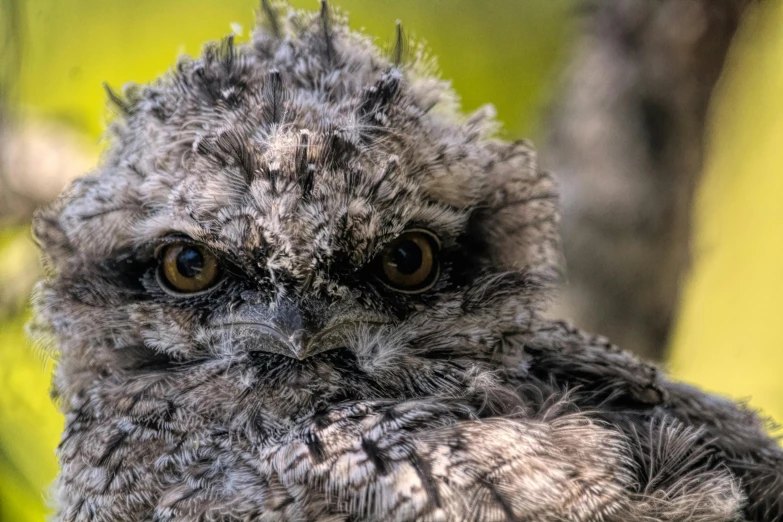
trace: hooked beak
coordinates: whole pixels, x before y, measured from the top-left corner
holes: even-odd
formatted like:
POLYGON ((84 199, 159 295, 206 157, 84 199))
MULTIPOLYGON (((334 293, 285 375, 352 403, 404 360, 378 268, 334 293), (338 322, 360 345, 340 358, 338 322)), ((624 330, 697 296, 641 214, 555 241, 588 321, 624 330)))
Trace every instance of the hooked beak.
POLYGON ((344 331, 351 323, 341 323, 317 332, 312 332, 302 329, 296 330, 290 333, 285 333, 274 325, 259 323, 233 322, 220 325, 221 327, 239 331, 247 329, 252 330, 252 335, 259 336, 259 342, 253 344, 252 349, 282 355, 300 360, 300 361, 319 353, 343 347, 345 343, 344 331))
POLYGON ((219 321, 215 326, 221 330, 228 330, 243 334, 253 339, 247 349, 287 356, 301 361, 309 357, 328 351, 345 347, 348 335, 359 325, 366 324, 380 325, 388 322, 377 317, 364 314, 341 314, 328 320, 315 320, 312 315, 304 312, 298 307, 288 305, 279 307, 273 312, 249 306, 242 311, 233 313, 230 321, 219 321))

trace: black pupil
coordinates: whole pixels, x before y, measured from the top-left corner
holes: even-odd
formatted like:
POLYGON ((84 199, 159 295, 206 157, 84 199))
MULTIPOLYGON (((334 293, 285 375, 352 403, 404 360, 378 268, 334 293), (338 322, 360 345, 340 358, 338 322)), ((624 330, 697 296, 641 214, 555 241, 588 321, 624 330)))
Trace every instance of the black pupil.
POLYGON ((194 278, 201 272, 204 266, 204 258, 200 251, 194 248, 185 247, 177 254, 176 263, 177 271, 183 276, 187 278, 194 278))
POLYGON ((392 261, 395 265, 398 271, 403 274, 408 275, 415 273, 422 265, 422 252, 420 247, 413 241, 406 241, 397 246, 392 256, 392 261))

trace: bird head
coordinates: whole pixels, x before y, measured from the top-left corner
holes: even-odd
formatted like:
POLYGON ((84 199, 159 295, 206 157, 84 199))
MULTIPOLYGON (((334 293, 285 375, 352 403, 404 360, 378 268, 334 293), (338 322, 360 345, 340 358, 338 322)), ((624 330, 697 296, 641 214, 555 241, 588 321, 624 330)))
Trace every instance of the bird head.
POLYGON ((432 389, 444 376, 411 379, 401 370, 447 364, 497 350, 507 332, 540 306, 542 290, 558 272, 554 184, 539 168, 529 144, 498 141, 492 108, 486 107, 469 116, 461 115, 448 84, 434 78, 422 53, 405 58, 402 32, 390 57, 379 51, 367 37, 349 31, 343 17, 325 8, 319 13, 295 12, 262 25, 247 44, 235 45, 231 37, 207 47, 199 59, 181 59, 174 71, 150 85, 127 88, 123 97, 110 93, 122 115, 110 127, 109 149, 97 170, 73 183, 56 203, 38 213, 34 227, 49 272, 37 291, 41 323, 54 333, 62 359, 62 386, 74 392, 85 383, 72 375, 109 376, 120 380, 148 372, 175 372, 210 364, 236 368, 235 382, 271 390, 305 390, 307 397, 319 396, 315 383, 326 382, 335 390, 360 381, 380 394, 417 386, 432 389))

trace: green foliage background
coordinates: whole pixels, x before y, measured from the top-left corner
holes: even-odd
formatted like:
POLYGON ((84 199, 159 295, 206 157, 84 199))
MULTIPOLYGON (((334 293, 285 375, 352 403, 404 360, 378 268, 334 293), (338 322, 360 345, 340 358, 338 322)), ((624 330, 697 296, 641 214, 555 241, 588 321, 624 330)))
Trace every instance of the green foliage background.
MULTIPOLYGON (((232 31, 231 23, 240 23, 246 38, 253 23, 257 0, 139 0, 132 2, 97 0, 26 0, 22 10, 26 23, 22 30, 23 64, 18 86, 20 104, 67 122, 95 137, 102 131, 103 93, 101 81, 117 87, 128 81, 145 82, 168 70, 180 53, 197 54, 205 41, 218 39, 232 31)), ((395 20, 401 20, 407 33, 418 40, 424 39, 439 62, 445 78, 450 78, 463 98, 465 109, 471 110, 491 100, 505 120, 509 135, 529 134, 550 86, 551 74, 567 43, 568 15, 574 7, 573 0, 393 0, 339 0, 332 3, 350 13, 352 27, 364 30, 387 43, 393 39, 395 20)), ((318 8, 315 0, 295 0, 290 3, 297 7, 318 8)))

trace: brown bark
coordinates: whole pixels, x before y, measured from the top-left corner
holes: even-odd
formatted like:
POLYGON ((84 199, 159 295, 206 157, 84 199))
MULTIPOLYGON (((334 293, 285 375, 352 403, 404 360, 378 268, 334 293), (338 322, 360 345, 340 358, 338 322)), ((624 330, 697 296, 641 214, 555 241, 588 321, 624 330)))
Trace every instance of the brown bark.
POLYGON ((678 300, 681 279, 688 266, 691 211, 694 192, 703 164, 705 125, 710 97, 718 80, 732 39, 744 13, 753 0, 614 0, 597 2, 584 13, 583 30, 564 87, 551 115, 549 133, 542 156, 545 166, 555 172, 561 185, 563 238, 569 278, 557 311, 571 317, 579 326, 611 336, 613 341, 648 358, 659 359, 666 344, 678 300))

